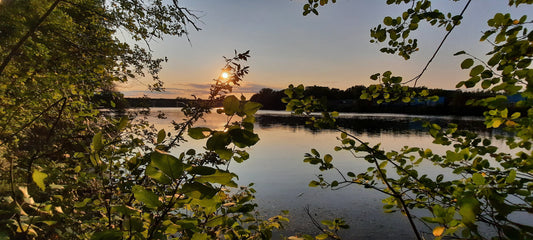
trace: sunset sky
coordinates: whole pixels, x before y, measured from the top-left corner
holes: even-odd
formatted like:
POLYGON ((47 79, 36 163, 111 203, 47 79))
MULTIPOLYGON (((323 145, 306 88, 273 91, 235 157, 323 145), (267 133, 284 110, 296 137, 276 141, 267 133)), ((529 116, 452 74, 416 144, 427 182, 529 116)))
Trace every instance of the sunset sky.
MULTIPOLYGON (((369 75, 390 70, 395 74, 410 79, 419 73, 434 51, 445 34, 443 29, 433 29, 424 24, 411 36, 419 38, 419 50, 408 62, 399 56, 380 53, 379 49, 384 46, 370 43, 370 29, 380 24, 385 16, 399 16, 408 6, 386 5, 385 0, 339 0, 335 3, 321 8, 319 17, 314 15, 302 16, 303 0, 200 0, 181 0, 180 5, 193 10, 202 20, 197 24, 203 29, 197 33, 190 28, 190 44, 186 38, 170 38, 150 44, 155 56, 165 56, 169 59, 159 77, 165 82, 166 93, 151 93, 146 89, 151 79, 135 79, 117 88, 129 97, 146 95, 157 98, 189 97, 193 94, 204 98, 214 77, 218 77, 224 63, 222 56, 232 56, 234 49, 238 51, 250 50, 251 58, 248 62, 251 71, 240 88, 235 89, 234 93, 249 96, 263 88, 283 89, 290 84, 316 85, 342 89, 355 85, 372 85, 369 75)), ((481 29, 487 29, 486 20, 497 12, 511 12, 514 19, 533 12, 532 6, 521 7, 520 11, 507 5, 506 0, 473 0, 466 12, 462 24, 454 30, 429 69, 419 82, 419 85, 435 88, 453 89, 456 83, 467 78, 469 72, 460 70, 459 65, 465 56, 453 57, 453 53, 464 50, 483 58, 490 48, 488 42, 480 42, 481 29)), ((432 6, 444 12, 460 13, 467 1, 458 2, 439 0, 432 6)))

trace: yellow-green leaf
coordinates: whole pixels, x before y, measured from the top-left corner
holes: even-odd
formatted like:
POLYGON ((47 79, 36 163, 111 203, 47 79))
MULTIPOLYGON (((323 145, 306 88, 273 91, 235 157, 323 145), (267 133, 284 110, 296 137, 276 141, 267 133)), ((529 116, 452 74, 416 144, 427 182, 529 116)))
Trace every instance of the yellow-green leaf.
POLYGON ((159 200, 157 195, 151 191, 147 190, 143 187, 138 185, 134 185, 136 186, 133 186, 132 191, 136 199, 144 203, 147 207, 152 208, 156 208, 162 205, 162 204, 159 200))
POLYGON ((157 144, 158 144, 162 143, 166 136, 165 130, 163 129, 162 129, 158 132, 157 137, 157 144))
POLYGON ((44 183, 44 179, 48 176, 46 173, 41 172, 38 170, 34 170, 33 174, 32 175, 33 180, 37 185, 40 189, 44 191, 46 187, 44 183))

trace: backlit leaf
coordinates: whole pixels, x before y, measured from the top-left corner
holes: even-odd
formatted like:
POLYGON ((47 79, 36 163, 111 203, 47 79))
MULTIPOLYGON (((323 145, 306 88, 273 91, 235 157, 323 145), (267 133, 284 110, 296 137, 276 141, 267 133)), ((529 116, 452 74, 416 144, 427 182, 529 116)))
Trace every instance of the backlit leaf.
POLYGON ((200 176, 195 178, 196 181, 202 183, 216 183, 229 186, 232 187, 237 187, 237 185, 232 179, 237 177, 238 176, 233 173, 219 170, 215 170, 217 171, 213 174, 200 176))
POLYGON ((189 136, 194 139, 201 139, 205 138, 210 135, 211 129, 204 127, 197 127, 195 128, 189 128, 188 133, 189 136))
POLYGON ((259 141, 259 136, 256 134, 250 131, 243 129, 237 128, 229 131, 229 135, 230 135, 235 145, 241 148, 248 147, 253 145, 259 141))
POLYGON ((207 140, 206 145, 207 149, 210 150, 224 149, 227 145, 229 145, 231 140, 228 134, 228 133, 218 131, 213 133, 209 139, 207 140))
POLYGON ((227 96, 223 101, 224 113, 227 115, 232 115, 239 111, 240 103, 239 99, 236 97, 232 95, 233 96, 227 96))
POLYGON ((485 178, 481 175, 483 174, 478 173, 474 173, 472 176, 472 181, 477 185, 481 185, 485 184, 485 178))
POLYGON ((190 197, 198 199, 208 198, 212 198, 218 191, 218 190, 211 187, 198 182, 194 182, 190 183, 187 183, 183 185, 180 192, 190 197))
POLYGON ((46 187, 44 183, 44 179, 47 178, 48 175, 45 173, 43 173, 36 169, 33 173, 32 176, 33 181, 35 182, 40 189, 44 191, 46 187))
POLYGON ((516 170, 514 169, 512 170, 511 170, 506 178, 506 183, 511 183, 515 180, 516 176, 516 170))
POLYGON ((243 110, 246 115, 252 115, 256 113, 262 106, 260 103, 254 102, 248 101, 250 102, 246 102, 246 103, 243 110))
POLYGON ((438 226, 434 228, 432 233, 433 233, 434 236, 438 237, 442 235, 444 233, 445 227, 441 226, 438 226))
POLYGON ((93 137, 91 146, 92 150, 97 151, 101 150, 103 146, 102 139, 102 132, 96 133, 93 137))
POLYGON ((162 205, 162 204, 159 200, 157 195, 151 191, 147 190, 143 187, 138 185, 134 185, 132 189, 132 192, 137 200, 144 203, 147 207, 152 208, 156 208, 162 205))
POLYGON ((157 137, 157 144, 158 144, 162 143, 166 136, 165 130, 163 129, 162 129, 158 132, 157 137))
POLYGON ((167 185, 172 183, 172 179, 164 173, 159 169, 155 167, 150 164, 146 167, 145 174, 149 177, 155 180, 160 183, 164 184, 168 184, 167 185))
POLYGON ((160 170, 166 174, 166 175, 172 179, 176 179, 180 178, 183 173, 183 164, 180 160, 173 156, 167 153, 162 152, 157 150, 157 151, 152 152, 151 157, 151 161, 150 165, 160 170))
POLYGON ((198 233, 194 233, 192 237, 192 240, 204 240, 209 239, 207 233, 200 233, 196 232, 198 233))

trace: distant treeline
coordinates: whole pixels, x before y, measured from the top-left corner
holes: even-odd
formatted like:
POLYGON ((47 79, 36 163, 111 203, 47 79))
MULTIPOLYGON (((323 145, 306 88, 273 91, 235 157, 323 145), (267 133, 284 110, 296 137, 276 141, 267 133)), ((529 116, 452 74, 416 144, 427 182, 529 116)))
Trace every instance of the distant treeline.
POLYGON ((218 107, 222 106, 222 99, 216 100, 212 104, 209 100, 195 99, 188 99, 179 97, 174 99, 162 98, 152 98, 146 97, 134 98, 130 98, 124 97, 122 93, 117 92, 113 91, 105 91, 95 95, 93 98, 93 102, 101 108, 111 109, 120 111, 129 108, 140 108, 163 107, 182 107, 193 104, 198 105, 210 104, 211 106, 218 107))
MULTIPOLYGON (((354 86, 344 90, 320 86, 309 86, 305 88, 304 95, 327 99, 328 111, 370 113, 397 113, 427 115, 443 115, 476 116, 482 115, 486 109, 482 107, 466 105, 466 102, 470 99, 479 99, 494 96, 494 93, 482 91, 471 92, 469 91, 451 90, 419 88, 415 89, 420 91, 426 89, 431 96, 438 96, 439 100, 435 102, 431 101, 419 101, 416 99, 409 103, 399 102, 378 104, 374 102, 360 99, 361 93, 367 88, 363 86, 354 86)), ((96 95, 94 99, 97 104, 104 108, 117 109, 151 107, 182 107, 193 102, 196 104, 207 104, 207 100, 195 100, 178 97, 174 99, 156 98, 124 98, 121 93, 108 91, 96 95)), ((264 110, 285 110, 285 105, 281 99, 286 96, 283 90, 275 90, 268 88, 263 88, 258 93, 253 95, 250 100, 261 103, 264 110)), ((221 99, 214 104, 214 106, 222 106, 221 99)), ((517 101, 521 99, 513 99, 517 101)))
MULTIPOLYGON (((128 107, 132 108, 149 107, 183 107, 187 105, 192 102, 202 103, 206 103, 207 105, 207 100, 196 100, 181 98, 170 99, 160 98, 148 98, 144 97, 146 98, 125 98, 128 104, 128 107)), ((221 104, 215 104, 216 106, 220 105, 221 107, 221 104)))
MULTIPOLYGON (((483 91, 471 92, 456 90, 428 89, 430 95, 439 96, 439 100, 435 102, 429 101, 413 101, 409 103, 398 102, 377 104, 378 103, 360 99, 361 93, 367 88, 363 86, 354 86, 345 90, 320 86, 309 86, 305 88, 304 95, 319 98, 326 97, 329 111, 369 113, 399 113, 429 115, 481 115, 486 110, 482 107, 465 105, 469 99, 479 99, 493 96, 495 94, 483 91)), ((264 88, 258 93, 252 96, 250 100, 261 103, 264 109, 273 110, 285 110, 285 105, 281 100, 285 95, 283 90, 278 91, 268 88, 264 88)), ((424 88, 419 88, 418 91, 424 88)))

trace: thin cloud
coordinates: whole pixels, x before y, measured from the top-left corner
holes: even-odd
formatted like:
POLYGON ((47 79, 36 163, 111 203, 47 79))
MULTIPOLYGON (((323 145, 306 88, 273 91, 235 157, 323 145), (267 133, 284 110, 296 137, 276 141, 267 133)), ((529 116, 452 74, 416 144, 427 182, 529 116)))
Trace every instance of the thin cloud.
MULTIPOLYGON (((178 86, 172 87, 168 87, 162 92, 154 92, 147 90, 134 90, 120 91, 127 97, 140 97, 147 96, 153 98, 174 98, 178 97, 191 98, 193 95, 202 98, 206 98, 209 93, 209 89, 211 85, 208 83, 203 84, 195 83, 190 83, 186 84, 174 84, 178 86)), ((253 83, 243 83, 243 85, 234 88, 233 93, 236 94, 243 94, 246 96, 250 96, 258 92, 264 88, 272 88, 274 87, 261 84, 253 83)))

